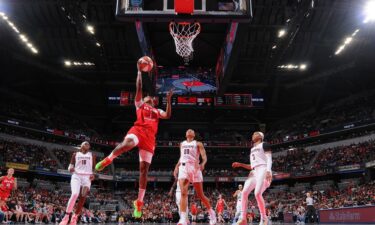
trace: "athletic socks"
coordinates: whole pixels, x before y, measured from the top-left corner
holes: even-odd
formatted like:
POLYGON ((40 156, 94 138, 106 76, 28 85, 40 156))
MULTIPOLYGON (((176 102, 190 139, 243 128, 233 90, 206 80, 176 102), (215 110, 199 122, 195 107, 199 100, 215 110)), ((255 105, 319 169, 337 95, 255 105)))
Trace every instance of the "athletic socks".
POLYGON ((115 156, 112 152, 107 158, 112 161, 118 156, 115 156))
POLYGON ((137 200, 141 201, 142 203, 145 195, 145 191, 147 190, 143 189, 139 189, 138 198, 137 200))

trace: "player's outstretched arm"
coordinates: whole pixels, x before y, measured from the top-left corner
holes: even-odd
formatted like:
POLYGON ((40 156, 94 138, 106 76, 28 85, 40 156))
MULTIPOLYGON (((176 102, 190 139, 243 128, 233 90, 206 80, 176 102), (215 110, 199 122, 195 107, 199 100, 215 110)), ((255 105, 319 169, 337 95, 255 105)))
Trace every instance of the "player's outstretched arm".
POLYGON ((17 190, 18 186, 17 181, 17 177, 16 179, 15 177, 14 182, 13 190, 17 190))
POLYGON ((142 86, 142 72, 138 69, 136 81, 136 87, 135 102, 136 104, 142 101, 143 96, 142 91, 143 93, 142 86))
POLYGON ((200 163, 200 168, 202 172, 205 168, 205 166, 207 162, 207 157, 205 149, 202 143, 203 142, 197 142, 197 144, 202 160, 201 165, 200 163))
POLYGON ((174 183, 173 184, 170 189, 169 193, 167 194, 171 197, 173 194, 173 192, 175 188, 177 185, 178 179, 175 179, 174 183))
POLYGON ((174 169, 174 173, 173 174, 176 179, 178 179, 178 172, 180 164, 180 161, 178 161, 174 169))
POLYGON ((167 103, 166 110, 165 112, 161 112, 160 114, 160 118, 163 119, 170 119, 172 111, 171 113, 172 106, 171 108, 171 98, 173 94, 174 89, 171 89, 167 94, 167 103))
POLYGON ((237 162, 233 162, 235 163, 232 163, 232 167, 235 168, 243 168, 247 170, 252 170, 252 169, 251 165, 237 162))
POLYGON ((76 153, 73 153, 71 159, 68 169, 69 172, 72 173, 74 172, 75 159, 76 153))
MULTIPOLYGON (((95 171, 96 161, 97 163, 96 157, 95 153, 94 155, 93 153, 92 164, 93 166, 92 171, 95 171)), ((95 178, 95 173, 94 173, 90 175, 90 179, 92 182, 95 178)))
POLYGON ((270 183, 272 180, 272 151, 271 146, 267 143, 263 143, 263 149, 264 149, 267 160, 266 178, 270 183))

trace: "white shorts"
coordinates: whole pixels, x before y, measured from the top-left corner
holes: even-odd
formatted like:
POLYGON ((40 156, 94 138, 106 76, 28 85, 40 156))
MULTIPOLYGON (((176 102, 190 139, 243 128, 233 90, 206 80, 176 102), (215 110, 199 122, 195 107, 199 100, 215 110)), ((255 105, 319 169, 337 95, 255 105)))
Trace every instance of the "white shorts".
MULTIPOLYGON (((139 149, 139 161, 141 162, 143 161, 148 163, 151 164, 153 156, 154 155, 150 152, 145 150, 139 149)), ((139 140, 137 136, 134 134, 128 134, 124 137, 127 138, 131 138, 134 142, 136 146, 139 144, 139 140)))
POLYGON ((73 174, 71 178, 71 188, 72 194, 79 194, 80 192, 81 187, 88 187, 90 190, 91 184, 90 175, 83 175, 73 174))
POLYGON ((203 182, 203 178, 202 171, 193 164, 185 163, 181 163, 180 167, 179 165, 179 170, 178 179, 186 179, 190 181, 188 182, 195 183, 199 183, 203 182))
POLYGON ((242 206, 242 205, 241 201, 237 201, 236 208, 236 212, 241 212, 242 206))

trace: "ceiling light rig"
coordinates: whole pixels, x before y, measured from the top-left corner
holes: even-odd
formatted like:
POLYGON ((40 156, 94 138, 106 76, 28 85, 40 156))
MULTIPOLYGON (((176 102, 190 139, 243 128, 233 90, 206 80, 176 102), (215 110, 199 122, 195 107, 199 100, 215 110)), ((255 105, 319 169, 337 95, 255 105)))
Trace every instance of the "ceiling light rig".
POLYGON ((64 66, 67 67, 90 67, 95 66, 95 63, 94 63, 87 61, 76 61, 68 60, 64 60, 64 66))
POLYGON ((34 54, 38 54, 39 52, 39 51, 34 45, 32 42, 30 42, 26 35, 21 33, 21 32, 18 28, 13 21, 11 21, 9 17, 3 12, 0 11, 0 19, 2 19, 5 23, 9 24, 8 25, 15 33, 19 37, 21 41, 24 45, 27 48, 34 54))
POLYGON ((307 64, 303 63, 298 65, 296 64, 287 64, 279 65, 277 68, 284 70, 290 70, 290 71, 299 69, 299 70, 303 71, 307 69, 307 64))
POLYGON ((346 37, 341 45, 336 49, 335 54, 336 55, 342 54, 341 53, 350 43, 352 43, 353 39, 353 37, 355 37, 360 30, 358 29, 356 29, 351 35, 346 37))
POLYGON ((284 29, 280 29, 282 30, 279 30, 278 34, 278 38, 281 38, 286 35, 286 30, 284 29))
POLYGON ((364 10, 365 18, 363 21, 363 23, 366 23, 375 21, 375 0, 369 0, 365 6, 364 10))

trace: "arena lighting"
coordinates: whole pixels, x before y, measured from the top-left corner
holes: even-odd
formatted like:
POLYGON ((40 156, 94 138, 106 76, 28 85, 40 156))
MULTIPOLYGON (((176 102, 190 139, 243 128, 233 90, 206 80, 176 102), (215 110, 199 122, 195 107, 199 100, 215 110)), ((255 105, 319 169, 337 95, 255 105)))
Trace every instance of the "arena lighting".
POLYGON ((64 63, 66 67, 70 67, 72 64, 70 60, 65 60, 64 63))
POLYGON ((278 66, 278 68, 283 69, 293 70, 300 69, 302 71, 306 70, 307 68, 307 64, 303 63, 299 65, 293 64, 282 65, 278 66))
POLYGON ((21 41, 25 46, 26 47, 34 54, 38 54, 39 52, 37 48, 33 45, 26 36, 25 34, 21 34, 20 30, 18 28, 15 24, 4 12, 0 11, 0 19, 3 19, 6 24, 18 35, 21 41))
POLYGON ((102 45, 98 42, 96 42, 96 46, 100 47, 102 45))
POLYGON ((363 23, 367 23, 370 22, 375 21, 375 0, 371 0, 367 2, 364 9, 365 18, 363 22, 363 23))
POLYGON ((280 38, 284 36, 286 34, 286 30, 285 29, 281 29, 278 33, 278 37, 280 38))
POLYGON ((85 67, 94 66, 95 64, 91 62, 87 61, 78 61, 64 60, 64 63, 65 67, 74 67, 72 66, 79 67, 85 67))
POLYGON ((356 35, 359 31, 359 29, 357 29, 354 33, 353 31, 352 37, 356 36, 356 35))
POLYGON ((346 38, 344 43, 345 45, 349 44, 352 40, 352 37, 347 37, 349 38, 346 38))
POLYGON ((87 25, 86 28, 89 33, 94 34, 95 34, 94 27, 91 25, 87 25))

